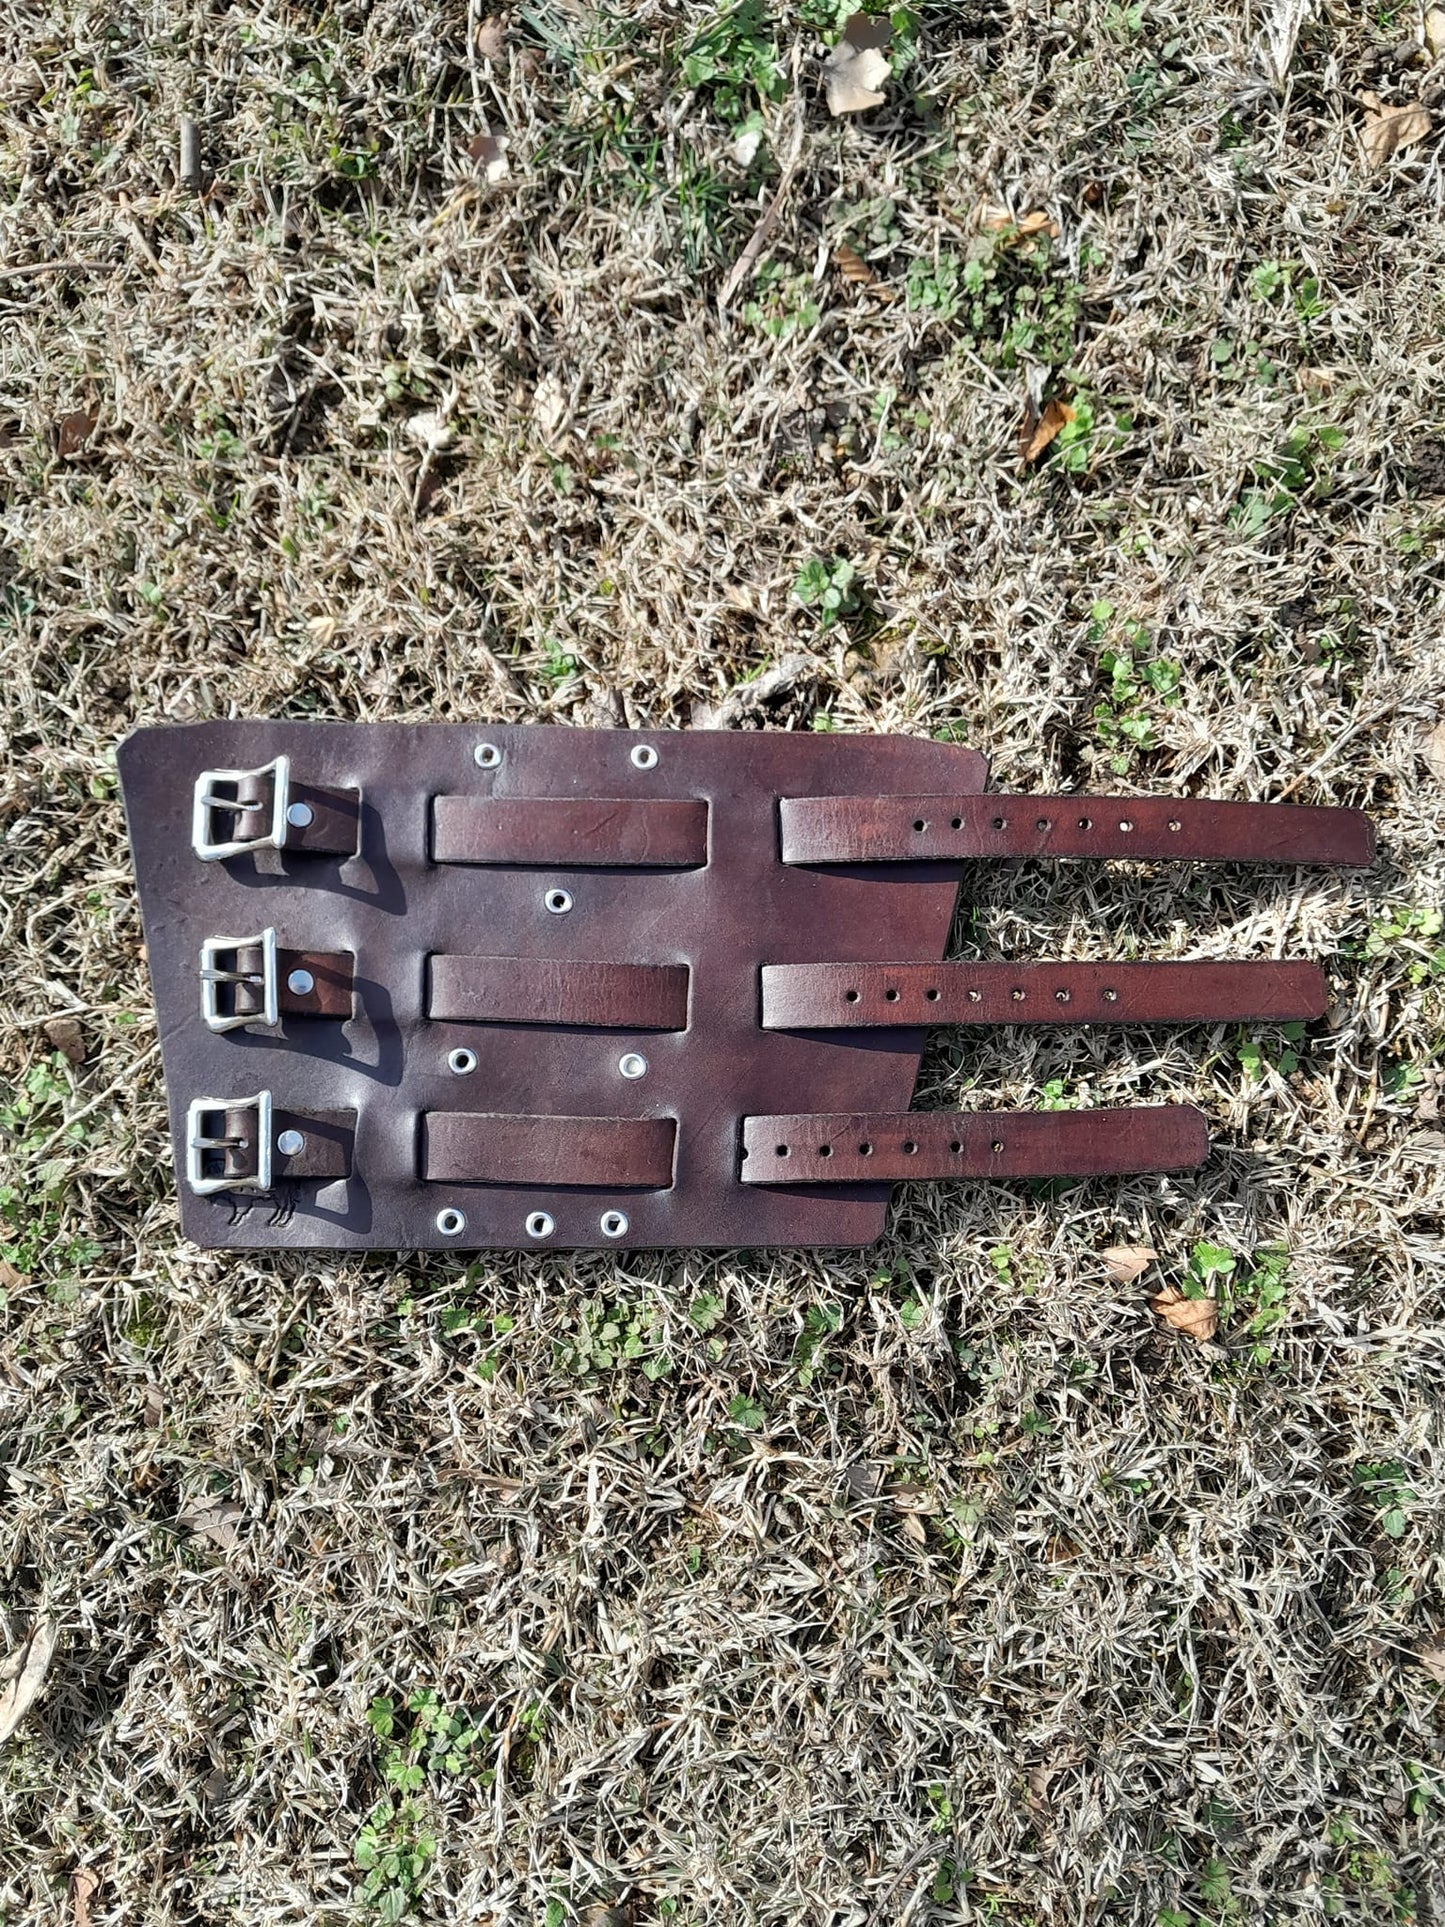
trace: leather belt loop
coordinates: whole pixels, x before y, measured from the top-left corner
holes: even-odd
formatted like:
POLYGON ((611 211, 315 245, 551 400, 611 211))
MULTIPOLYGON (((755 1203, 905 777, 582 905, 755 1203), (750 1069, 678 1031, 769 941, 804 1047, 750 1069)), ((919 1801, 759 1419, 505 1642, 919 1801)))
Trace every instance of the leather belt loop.
POLYGON ((1205 1118, 1194 1106, 1161 1106, 1082 1112, 963 1114, 956 1113, 808 1114, 747 1117, 743 1123, 742 1182, 755 1185, 851 1183, 869 1179, 1028 1178, 1163 1172, 1193 1168, 1204 1162, 1209 1150, 1205 1118))
POLYGON ((528 1116, 433 1111, 424 1114, 421 1176, 427 1182, 548 1188, 666 1189, 672 1186, 676 1124, 673 1118, 623 1118, 528 1116))
POLYGON ((432 955, 429 960, 428 1016, 431 1020, 519 1025, 526 1024, 606 1029, 681 1031, 687 1029, 689 977, 688 966, 581 962, 539 958, 432 955))
POLYGON ((248 1098, 200 1098, 192 1101, 187 1111, 186 1168, 190 1190, 202 1195, 231 1190, 272 1190, 278 1181, 326 1181, 350 1176, 357 1116, 355 1109, 295 1111, 277 1106, 269 1089, 248 1098))
POLYGON ((194 782, 192 810, 192 849, 202 861, 222 861, 268 848, 292 853, 344 856, 356 854, 360 846, 361 791, 315 784, 298 775, 291 757, 280 754, 269 763, 250 769, 206 769, 194 782))
POLYGON ((354 1005, 355 963, 353 952, 280 947, 274 926, 254 936, 237 938, 213 935, 201 945, 199 967, 201 1017, 207 1028, 218 1033, 247 1027, 274 1028, 283 1015, 350 1019, 354 1005))
POLYGON ((707 862, 708 806, 705 800, 652 798, 631 800, 487 797, 439 794, 432 798, 431 856, 437 864, 471 864, 574 869, 629 867, 664 870, 699 867, 707 862))
POLYGON ((1178 963, 889 963, 764 965, 762 969, 762 1025, 765 1030, 846 1029, 886 1026, 1309 1020, 1322 1016, 1328 1002, 1324 972, 1308 961, 1178 963))
POLYGON ((1362 812, 1344 809, 1148 797, 911 796, 789 797, 780 802, 782 859, 787 864, 843 864, 894 861, 1047 856, 1156 859, 1165 858, 1366 866, 1374 859, 1374 828, 1362 812))

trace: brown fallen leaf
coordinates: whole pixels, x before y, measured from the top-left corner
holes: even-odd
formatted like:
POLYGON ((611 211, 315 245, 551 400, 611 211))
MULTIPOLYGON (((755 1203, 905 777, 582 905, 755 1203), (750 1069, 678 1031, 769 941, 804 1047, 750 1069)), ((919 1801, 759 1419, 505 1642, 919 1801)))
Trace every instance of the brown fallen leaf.
POLYGON ((1100 1253, 1109 1277, 1116 1283, 1127 1284, 1139 1277, 1155 1259, 1157 1254, 1153 1248, 1120 1246, 1106 1248, 1100 1253))
POLYGON ((1023 460, 1030 466, 1037 461, 1066 425, 1074 419, 1075 411, 1067 405, 1055 399, 1048 402, 1024 450, 1023 460))
POLYGON ((34 1620, 27 1640, 0 1664, 0 1745, 4 1744, 15 1731, 38 1696, 49 1668, 57 1638, 55 1622, 42 1613, 34 1620))
POLYGON ((1423 28, 1426 47, 1433 60, 1445 55, 1445 8, 1431 6, 1427 8, 1424 15, 1423 28))
POLYGON ((1017 221, 1005 211, 995 209, 983 217, 981 226, 990 231, 1005 235, 1010 240, 1026 239, 1044 231, 1055 239, 1061 234, 1059 224, 1043 210, 1035 210, 1017 221))
POLYGON ((58 433, 58 453, 63 460, 77 455, 88 441, 95 428, 98 418, 96 411, 83 409, 66 414, 60 422, 58 433))
POLYGON ((823 69, 829 113, 834 116, 863 111, 881 104, 885 97, 880 89, 891 76, 891 70, 885 51, 890 37, 887 25, 860 13, 850 17, 844 28, 843 36, 824 62, 823 69))
POLYGON ((1209 1342, 1217 1332, 1218 1318, 1217 1302, 1212 1298, 1189 1298, 1177 1287, 1170 1285, 1151 1295, 1148 1301, 1151 1308, 1165 1323, 1201 1344, 1209 1342))
POLYGON ((1419 1664, 1436 1683, 1445 1686, 1445 1643, 1422 1646, 1417 1649, 1415 1656, 1419 1664))
POLYGON ((843 279, 859 285, 867 286, 876 284, 879 278, 857 251, 845 242, 838 242, 833 251, 833 261, 843 279))
POLYGON ((79 1023, 72 1017, 56 1017, 46 1021, 43 1027, 46 1036, 54 1048, 65 1056, 70 1063, 78 1066, 84 1062, 86 1054, 84 1038, 79 1023))
POLYGON ((902 1533, 912 1542, 921 1547, 927 1544, 926 1529, 916 1513, 910 1511, 902 1515, 900 1526, 902 1533))
POLYGON ((100 1877, 92 1868, 79 1868, 70 1876, 69 1893, 72 1927, 90 1927, 91 1918, 90 1903, 100 1887, 100 1877))
POLYGON ((1421 104, 1415 102, 1386 106, 1375 93, 1364 93, 1359 97, 1367 112, 1361 135, 1362 145, 1367 163, 1374 169, 1382 167, 1397 151, 1418 143, 1429 135, 1432 125, 1429 113, 1421 104))
POLYGON ((21 1272, 6 1260, 0 1257, 0 1290, 7 1291, 24 1287, 29 1284, 29 1275, 21 1272))
POLYGON ((228 1552, 234 1549, 238 1539, 237 1522, 244 1517, 243 1507, 231 1499, 218 1498, 201 1501, 183 1510, 178 1516, 178 1526, 209 1540, 221 1550, 228 1552))
POLYGON ((475 30, 474 41, 478 54, 486 59, 499 60, 505 50, 506 24, 502 17, 491 16, 481 20, 475 30))
POLYGON ((1445 787, 1445 721, 1441 721, 1423 739, 1420 753, 1427 766, 1440 784, 1445 787))
POLYGON ((490 182, 496 182, 506 177, 509 172, 509 165, 506 154, 508 143, 505 137, 495 135, 485 130, 473 137, 468 147, 468 155, 484 178, 490 182))

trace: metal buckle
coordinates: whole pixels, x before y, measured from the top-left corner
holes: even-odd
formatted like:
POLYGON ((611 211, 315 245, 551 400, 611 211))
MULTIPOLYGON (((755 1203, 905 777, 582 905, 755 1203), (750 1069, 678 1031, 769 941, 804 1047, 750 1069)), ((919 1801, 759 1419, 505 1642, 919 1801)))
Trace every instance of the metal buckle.
POLYGON ((285 845, 289 796, 289 757, 280 754, 273 762, 250 770, 206 770, 195 780, 191 842, 195 853, 202 861, 217 861, 269 847, 281 850, 285 845), (250 837, 233 837, 230 841, 216 842, 212 833, 212 812, 219 809, 235 813, 263 811, 267 806, 262 801, 240 801, 238 796, 217 795, 215 785, 232 785, 238 790, 242 780, 271 776, 273 787, 269 831, 250 837))
POLYGON ((270 1090, 263 1090, 253 1096, 227 1099, 200 1098, 193 1101, 188 1109, 186 1136, 186 1174, 191 1190, 201 1196, 223 1191, 256 1188, 269 1191, 272 1180, 272 1096, 270 1090), (210 1136, 205 1133, 204 1122, 206 1115, 253 1107, 257 1115, 256 1138, 256 1173, 238 1177, 206 1177, 204 1166, 205 1152, 215 1150, 226 1151, 248 1141, 227 1136, 210 1136))
POLYGON ((219 1033, 253 1024, 275 1027, 279 1017, 279 989, 276 929, 270 926, 257 935, 239 938, 212 936, 201 945, 199 969, 202 1019, 210 1031, 219 1033), (261 985, 263 992, 262 1012, 223 1012, 219 1006, 218 993, 221 984, 261 985), (222 968, 218 960, 224 954, 259 947, 262 953, 261 972, 222 968))

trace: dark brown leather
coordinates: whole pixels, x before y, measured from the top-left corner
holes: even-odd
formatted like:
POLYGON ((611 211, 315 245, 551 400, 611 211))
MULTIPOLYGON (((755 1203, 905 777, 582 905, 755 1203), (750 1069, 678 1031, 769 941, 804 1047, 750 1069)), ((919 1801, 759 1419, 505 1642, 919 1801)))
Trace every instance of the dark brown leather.
MULTIPOLYGON (((293 815, 286 823, 284 848, 288 854, 349 855, 357 852, 359 837, 360 794, 355 788, 312 783, 292 769, 288 793, 293 815), (309 821, 295 820, 309 811, 309 821)), ((244 772, 235 787, 237 807, 234 812, 217 811, 218 815, 231 817, 231 824, 225 833, 239 838, 254 836, 259 826, 268 824, 274 793, 274 779, 258 769, 244 772)))
POLYGON ((1193 1106, 1157 1106, 1088 1112, 994 1113, 802 1114, 748 1118, 744 1123, 742 1181, 750 1185, 852 1183, 865 1174, 891 1179, 1025 1178, 1175 1171, 1202 1164, 1209 1151, 1205 1118, 1193 1106))
MULTIPOLYGON (((357 1112, 275 1109, 272 1114, 272 1181, 327 1181, 350 1176, 357 1112), (293 1133, 302 1140, 300 1148, 289 1152, 280 1146, 293 1133)), ((256 1135, 257 1113, 250 1105, 217 1109, 207 1117, 207 1128, 227 1141, 226 1148, 208 1154, 206 1162, 213 1174, 231 1180, 250 1180, 257 1175, 260 1149, 256 1135)))
POLYGON ((560 1187, 603 1187, 609 1189, 663 1189, 672 1186, 676 1123, 672 1118, 619 1118, 477 1114, 435 1111, 425 1114, 422 1171, 429 1183, 520 1186, 553 1190, 560 1187))
MULTIPOLYGON (((860 797, 890 799, 889 821, 924 795, 963 815, 982 790, 987 766, 974 751, 930 741, 819 734, 620 732, 525 726, 282 723, 257 720, 138 731, 119 759, 159 1013, 174 1140, 183 1151, 182 1224, 196 1242, 229 1247, 530 1247, 543 1217, 555 1246, 863 1245, 881 1233, 890 1187, 887 1159, 811 1173, 802 1144, 784 1185, 740 1157, 745 1134, 796 1112, 881 1120, 906 1114, 924 1035, 922 1025, 762 1030, 764 966, 936 966, 953 918, 962 853, 887 848, 874 864, 830 854, 815 865, 780 862, 780 826, 794 799, 841 798, 850 824, 860 797), (198 1009, 197 956, 208 935, 268 928, 307 955, 354 959, 351 1020, 208 1031, 198 1009), (272 1193, 192 1191, 183 1174, 189 1108, 199 1099, 239 1102, 258 1092, 308 1140, 300 1164, 275 1154, 272 1193), (283 846, 202 861, 192 847, 192 802, 208 771, 256 769, 286 756, 292 797, 323 805, 283 846), (333 1117, 354 1118, 354 1153, 342 1182, 307 1161, 341 1156, 311 1143, 333 1117), (685 972, 685 1029, 644 1029, 661 986, 670 1022, 685 972), (435 1005, 434 964, 444 958, 459 973, 435 1005), (467 1004, 466 959, 485 966, 467 1004)), ((1037 1128, 1047 1170, 1158 1169, 1198 1150, 1197 1130, 1156 1109, 1137 1127, 1127 1112, 1000 1122, 1008 1152, 1037 1128), (1077 1133, 1092 1133, 1091 1164, 1072 1148, 1077 1133)), ((1274 818, 1316 823, 1317 847, 1361 849, 1358 832, 1323 836, 1320 811, 1262 811, 1258 855, 1279 855, 1274 818)), ((219 811, 214 843, 234 826, 235 812, 219 811)), ((955 1129, 919 1118, 918 1133, 955 1129)))
MULTIPOLYGON (((353 1009, 354 959, 350 953, 291 948, 277 945, 277 1002, 281 1015, 350 1019, 353 1009), (307 977, 313 981, 309 990, 294 988, 307 977)), ((264 1015, 263 952, 260 946, 242 944, 234 953, 234 969, 247 975, 229 987, 230 1010, 258 1020, 264 1015)))
POLYGON ((432 856, 437 863, 575 868, 636 867, 665 869, 697 867, 707 862, 707 804, 696 800, 567 798, 507 798, 441 795, 434 800, 432 856))
POLYGON ((1169 964, 999 963, 772 965, 762 970, 762 1022, 764 1029, 849 1028, 922 1023, 952 1024, 1173 1022, 1310 1019, 1323 1015, 1327 1000, 1326 980, 1317 965, 1298 962, 1207 962, 1169 964))
POLYGON ((1374 828, 1360 811, 1189 799, 938 795, 918 794, 906 797, 883 795, 792 797, 781 801, 782 861, 792 864, 815 864, 1028 856, 1207 859, 1362 866, 1374 858, 1374 828))
POLYGON ((433 1020, 519 1025, 525 1024, 650 1031, 681 1031, 687 1026, 689 972, 686 965, 638 965, 519 958, 439 955, 429 959, 430 980, 427 1013, 433 1020))

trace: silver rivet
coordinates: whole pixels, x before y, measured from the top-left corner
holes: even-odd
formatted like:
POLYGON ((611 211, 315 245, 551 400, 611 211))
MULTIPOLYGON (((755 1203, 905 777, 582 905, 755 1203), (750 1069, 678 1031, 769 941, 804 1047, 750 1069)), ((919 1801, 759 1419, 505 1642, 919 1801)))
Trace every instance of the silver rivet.
POLYGON ((567 913, 573 906, 573 899, 570 893, 564 889, 558 888, 547 891, 544 898, 545 908, 553 914, 559 915, 567 913))
POLYGON ((623 1077, 633 1081, 646 1075, 648 1068, 647 1059, 638 1052, 627 1052, 619 1059, 618 1070, 623 1077))
POLYGON ((639 744, 632 749, 630 759, 634 767, 640 770, 649 770, 655 767, 659 760, 659 754, 654 746, 647 744, 639 744))
POLYGON ((289 973, 287 980, 288 989, 296 995, 308 995, 315 989, 315 979, 311 972, 302 968, 297 968, 289 973))
POLYGON ((452 1073, 460 1076, 472 1073, 477 1067, 478 1060, 475 1051, 465 1047, 458 1047, 449 1054, 447 1062, 452 1073))
POLYGON ((288 805, 286 812, 286 821, 291 827, 302 828, 308 827, 314 820, 313 809, 306 803, 298 801, 288 805))
POLYGON ((495 745, 488 742, 480 742, 474 746, 473 759, 478 767, 484 769, 494 769, 500 765, 502 758, 502 751, 495 745))
POLYGON ((555 1220, 546 1212, 539 1211, 532 1214, 527 1218, 525 1227, 528 1236, 534 1239, 544 1239, 550 1236, 555 1229, 555 1220))
POLYGON ((600 1227, 604 1235, 610 1238, 621 1238, 629 1229, 629 1221, 625 1215, 617 1211, 609 1211, 603 1215, 600 1221, 600 1227))
POLYGON ((291 1156, 299 1154, 305 1147, 305 1137, 300 1131, 288 1128, 279 1134, 276 1141, 276 1148, 282 1155, 291 1156))
POLYGON ((437 1230, 445 1236, 457 1236, 466 1228, 466 1219, 464 1213, 453 1207, 447 1207, 438 1213, 435 1221, 437 1230))

